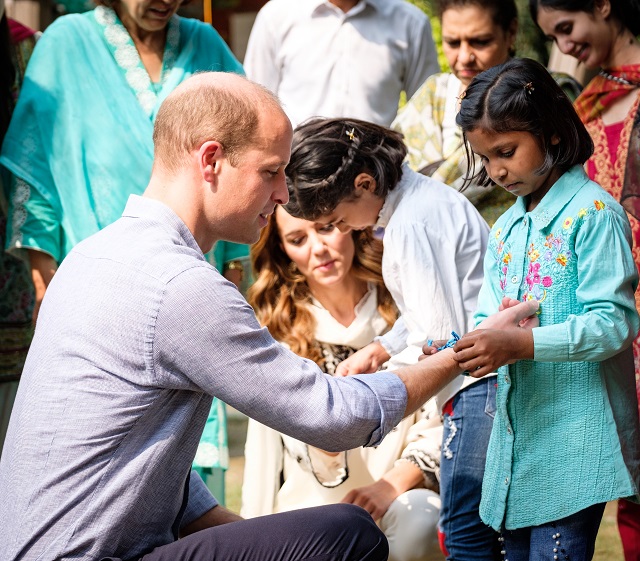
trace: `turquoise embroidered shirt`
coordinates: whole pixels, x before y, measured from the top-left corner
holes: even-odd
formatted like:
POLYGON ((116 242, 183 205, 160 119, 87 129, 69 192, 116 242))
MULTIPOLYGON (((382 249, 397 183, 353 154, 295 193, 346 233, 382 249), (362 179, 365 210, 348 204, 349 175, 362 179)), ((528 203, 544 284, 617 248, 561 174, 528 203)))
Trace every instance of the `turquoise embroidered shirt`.
POLYGON ((524 300, 540 300, 540 327, 534 329, 534 358, 501 368, 498 377, 497 412, 489 445, 480 512, 483 521, 494 528, 513 529, 537 525, 566 517, 591 505, 637 494, 640 483, 640 439, 631 344, 640 324, 633 297, 639 276, 632 256, 630 227, 624 209, 598 185, 588 179, 581 166, 575 166, 560 178, 534 210, 528 213, 522 197, 497 221, 490 234, 484 267, 486 277, 479 297, 478 322, 497 310, 503 296, 524 300))

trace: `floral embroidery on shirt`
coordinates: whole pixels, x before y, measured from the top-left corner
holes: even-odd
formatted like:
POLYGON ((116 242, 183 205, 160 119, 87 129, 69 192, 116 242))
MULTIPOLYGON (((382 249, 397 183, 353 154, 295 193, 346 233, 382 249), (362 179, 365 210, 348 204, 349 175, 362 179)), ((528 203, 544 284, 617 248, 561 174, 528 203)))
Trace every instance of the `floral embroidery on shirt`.
POLYGON ((594 205, 597 211, 600 211, 604 209, 606 205, 605 204, 603 201, 598 200, 594 200, 594 205))

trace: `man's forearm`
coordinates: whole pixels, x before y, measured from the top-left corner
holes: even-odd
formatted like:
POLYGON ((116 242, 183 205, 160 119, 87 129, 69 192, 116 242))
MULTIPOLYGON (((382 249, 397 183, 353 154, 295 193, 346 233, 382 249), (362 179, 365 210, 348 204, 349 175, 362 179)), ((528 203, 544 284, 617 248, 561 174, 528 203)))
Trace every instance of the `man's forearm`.
POLYGON ((454 352, 450 349, 446 349, 415 364, 398 369, 394 372, 403 382, 407 390, 407 402, 405 416, 410 415, 463 371, 454 359, 454 352))

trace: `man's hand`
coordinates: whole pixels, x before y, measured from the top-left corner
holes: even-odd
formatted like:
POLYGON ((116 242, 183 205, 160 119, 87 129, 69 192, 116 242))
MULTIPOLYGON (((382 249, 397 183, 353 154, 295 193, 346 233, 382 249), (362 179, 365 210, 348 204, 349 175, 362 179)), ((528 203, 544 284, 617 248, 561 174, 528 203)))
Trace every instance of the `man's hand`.
POLYGON ((520 360, 533 358, 534 351, 533 336, 530 326, 537 327, 537 319, 531 319, 540 305, 535 301, 513 303, 512 299, 504 298, 501 307, 501 311, 487 318, 479 325, 478 329, 466 335, 454 345, 454 357, 462 369, 468 371, 472 377, 480 377, 496 371, 500 366, 520 360))
POLYGON ((389 360, 390 356, 384 348, 378 342, 372 342, 355 353, 340 363, 336 369, 336 376, 343 377, 356 374, 376 372, 385 361, 389 360))
POLYGON ((195 532, 220 525, 243 520, 243 518, 231 511, 220 505, 217 505, 203 515, 184 527, 180 531, 180 537, 184 537, 195 532))

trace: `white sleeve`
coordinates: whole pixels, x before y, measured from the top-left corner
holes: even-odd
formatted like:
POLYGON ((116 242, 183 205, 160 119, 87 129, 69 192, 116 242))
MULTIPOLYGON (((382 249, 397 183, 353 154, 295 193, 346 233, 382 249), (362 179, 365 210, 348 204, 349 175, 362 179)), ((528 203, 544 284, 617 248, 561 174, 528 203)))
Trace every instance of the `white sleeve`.
POLYGON ((409 40, 407 65, 404 80, 404 89, 407 95, 407 99, 411 98, 429 76, 440 72, 440 67, 437 58, 437 52, 433 37, 429 18, 425 16, 424 18, 416 18, 416 24, 411 31, 412 36, 409 40))
POLYGON ((250 79, 266 87, 277 95, 281 80, 281 69, 277 62, 277 35, 271 15, 272 11, 269 2, 258 14, 251 31, 243 64, 246 76, 250 79))

